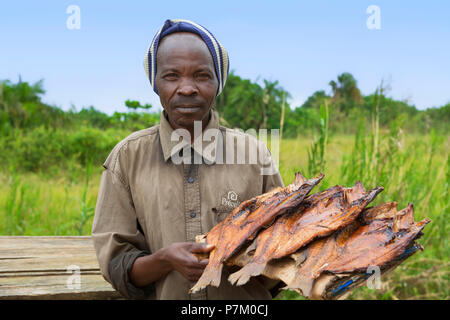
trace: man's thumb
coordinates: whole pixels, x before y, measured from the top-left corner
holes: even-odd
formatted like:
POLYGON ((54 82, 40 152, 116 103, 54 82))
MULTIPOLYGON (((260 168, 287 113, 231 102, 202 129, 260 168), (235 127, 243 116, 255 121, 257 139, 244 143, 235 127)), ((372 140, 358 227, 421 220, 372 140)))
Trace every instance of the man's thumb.
POLYGON ((196 253, 206 253, 212 250, 215 246, 211 244, 196 243, 192 245, 191 252, 196 253))

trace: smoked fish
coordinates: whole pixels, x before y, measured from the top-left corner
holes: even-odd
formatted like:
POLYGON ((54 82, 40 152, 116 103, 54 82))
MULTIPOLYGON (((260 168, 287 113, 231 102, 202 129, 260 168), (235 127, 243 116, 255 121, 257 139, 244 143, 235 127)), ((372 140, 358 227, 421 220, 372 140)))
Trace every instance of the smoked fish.
POLYGON ((206 243, 215 245, 215 248, 210 252, 208 264, 204 270, 202 275, 195 285, 190 289, 190 293, 194 293, 210 285, 219 287, 223 265, 226 260, 238 251, 247 240, 253 239, 259 230, 273 222, 276 217, 298 206, 304 199, 312 189, 316 185, 322 180, 324 174, 320 174, 318 177, 306 180, 300 172, 297 172, 293 183, 283 188, 278 187, 266 193, 243 202, 236 208, 221 222, 212 228, 206 235, 206 243))

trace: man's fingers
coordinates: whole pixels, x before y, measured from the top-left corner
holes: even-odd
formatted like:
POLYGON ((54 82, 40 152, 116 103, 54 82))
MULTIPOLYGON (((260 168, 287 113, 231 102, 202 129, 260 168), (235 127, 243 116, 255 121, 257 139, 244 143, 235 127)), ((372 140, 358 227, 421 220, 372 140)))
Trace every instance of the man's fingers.
POLYGON ((198 254, 196 253, 188 253, 185 258, 185 265, 189 267, 190 268, 197 268, 204 269, 207 264, 208 264, 209 260, 206 258, 200 258, 196 256, 198 254))
POLYGON ((196 270, 191 270, 187 278, 191 281, 198 281, 198 280, 201 276, 203 272, 203 270, 199 269, 194 269, 196 270))
POLYGON ((209 260, 207 259, 197 260, 198 259, 194 260, 190 260, 187 265, 190 268, 197 268, 204 269, 208 263, 209 260))
POLYGON ((199 264, 206 267, 206 266, 209 262, 209 259, 204 259, 200 261, 199 260, 199 264))
POLYGON ((198 269, 203 270, 207 265, 209 260, 207 259, 203 259, 205 260, 197 261, 196 261, 189 266, 194 269, 198 269))
POLYGON ((185 278, 191 281, 196 281, 199 279, 208 263, 209 263, 208 256, 208 252, 212 250, 215 246, 202 243, 190 243, 189 246, 184 246, 184 250, 180 252, 177 271, 184 275, 185 278))
POLYGON ((211 244, 209 244, 194 243, 191 248, 191 252, 196 253, 206 253, 211 251, 215 246, 211 244))

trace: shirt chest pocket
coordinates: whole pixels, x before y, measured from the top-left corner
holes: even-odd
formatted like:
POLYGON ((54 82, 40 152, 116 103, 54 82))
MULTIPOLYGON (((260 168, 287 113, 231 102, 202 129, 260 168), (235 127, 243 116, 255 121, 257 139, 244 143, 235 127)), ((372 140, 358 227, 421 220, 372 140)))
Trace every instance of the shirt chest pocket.
POLYGON ((203 198, 208 201, 209 206, 208 207, 211 213, 214 217, 212 223, 216 224, 222 221, 236 208, 244 201, 248 200, 262 193, 262 178, 257 175, 255 176, 251 170, 244 170, 244 167, 240 166, 226 166, 222 167, 218 167, 215 172, 211 172, 208 176, 206 171, 204 181, 208 181, 208 185, 205 189, 206 197, 203 198))
POLYGON ((236 208, 240 205, 240 203, 252 197, 252 196, 245 193, 239 193, 233 190, 221 190, 216 198, 216 205, 211 209, 218 223, 224 220, 228 214, 229 214, 236 208))
POLYGON ((215 217, 215 223, 218 223, 224 220, 227 215, 231 212, 231 210, 215 207, 214 208, 213 206, 212 211, 215 217))

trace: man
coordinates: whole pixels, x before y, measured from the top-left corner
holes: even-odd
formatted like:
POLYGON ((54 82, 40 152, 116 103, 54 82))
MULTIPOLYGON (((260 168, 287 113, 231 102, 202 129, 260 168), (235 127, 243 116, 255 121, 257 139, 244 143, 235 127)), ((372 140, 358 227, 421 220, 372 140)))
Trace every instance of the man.
POLYGON ((195 236, 206 233, 219 222, 241 202, 284 184, 277 170, 264 175, 264 165, 274 168, 268 148, 252 136, 219 126, 219 116, 213 105, 215 97, 222 91, 228 74, 228 56, 225 50, 209 31, 196 23, 185 20, 167 20, 154 38, 148 50, 145 61, 146 71, 153 89, 159 96, 163 109, 160 124, 134 133, 118 143, 105 161, 92 230, 92 235, 102 274, 124 297, 158 299, 270 299, 275 282, 263 277, 255 277, 242 287, 232 286, 227 280, 230 270, 224 268, 220 287, 210 287, 190 295, 189 290, 199 278, 208 262, 208 259, 199 261, 192 253, 208 253, 214 247, 204 244, 195 243, 195 236), (256 149, 262 152, 262 162, 251 161, 256 149), (246 142, 250 152, 246 152, 236 140, 246 142), (226 161, 235 157, 243 161, 226 161), (206 139, 207 132, 214 133, 206 139))

